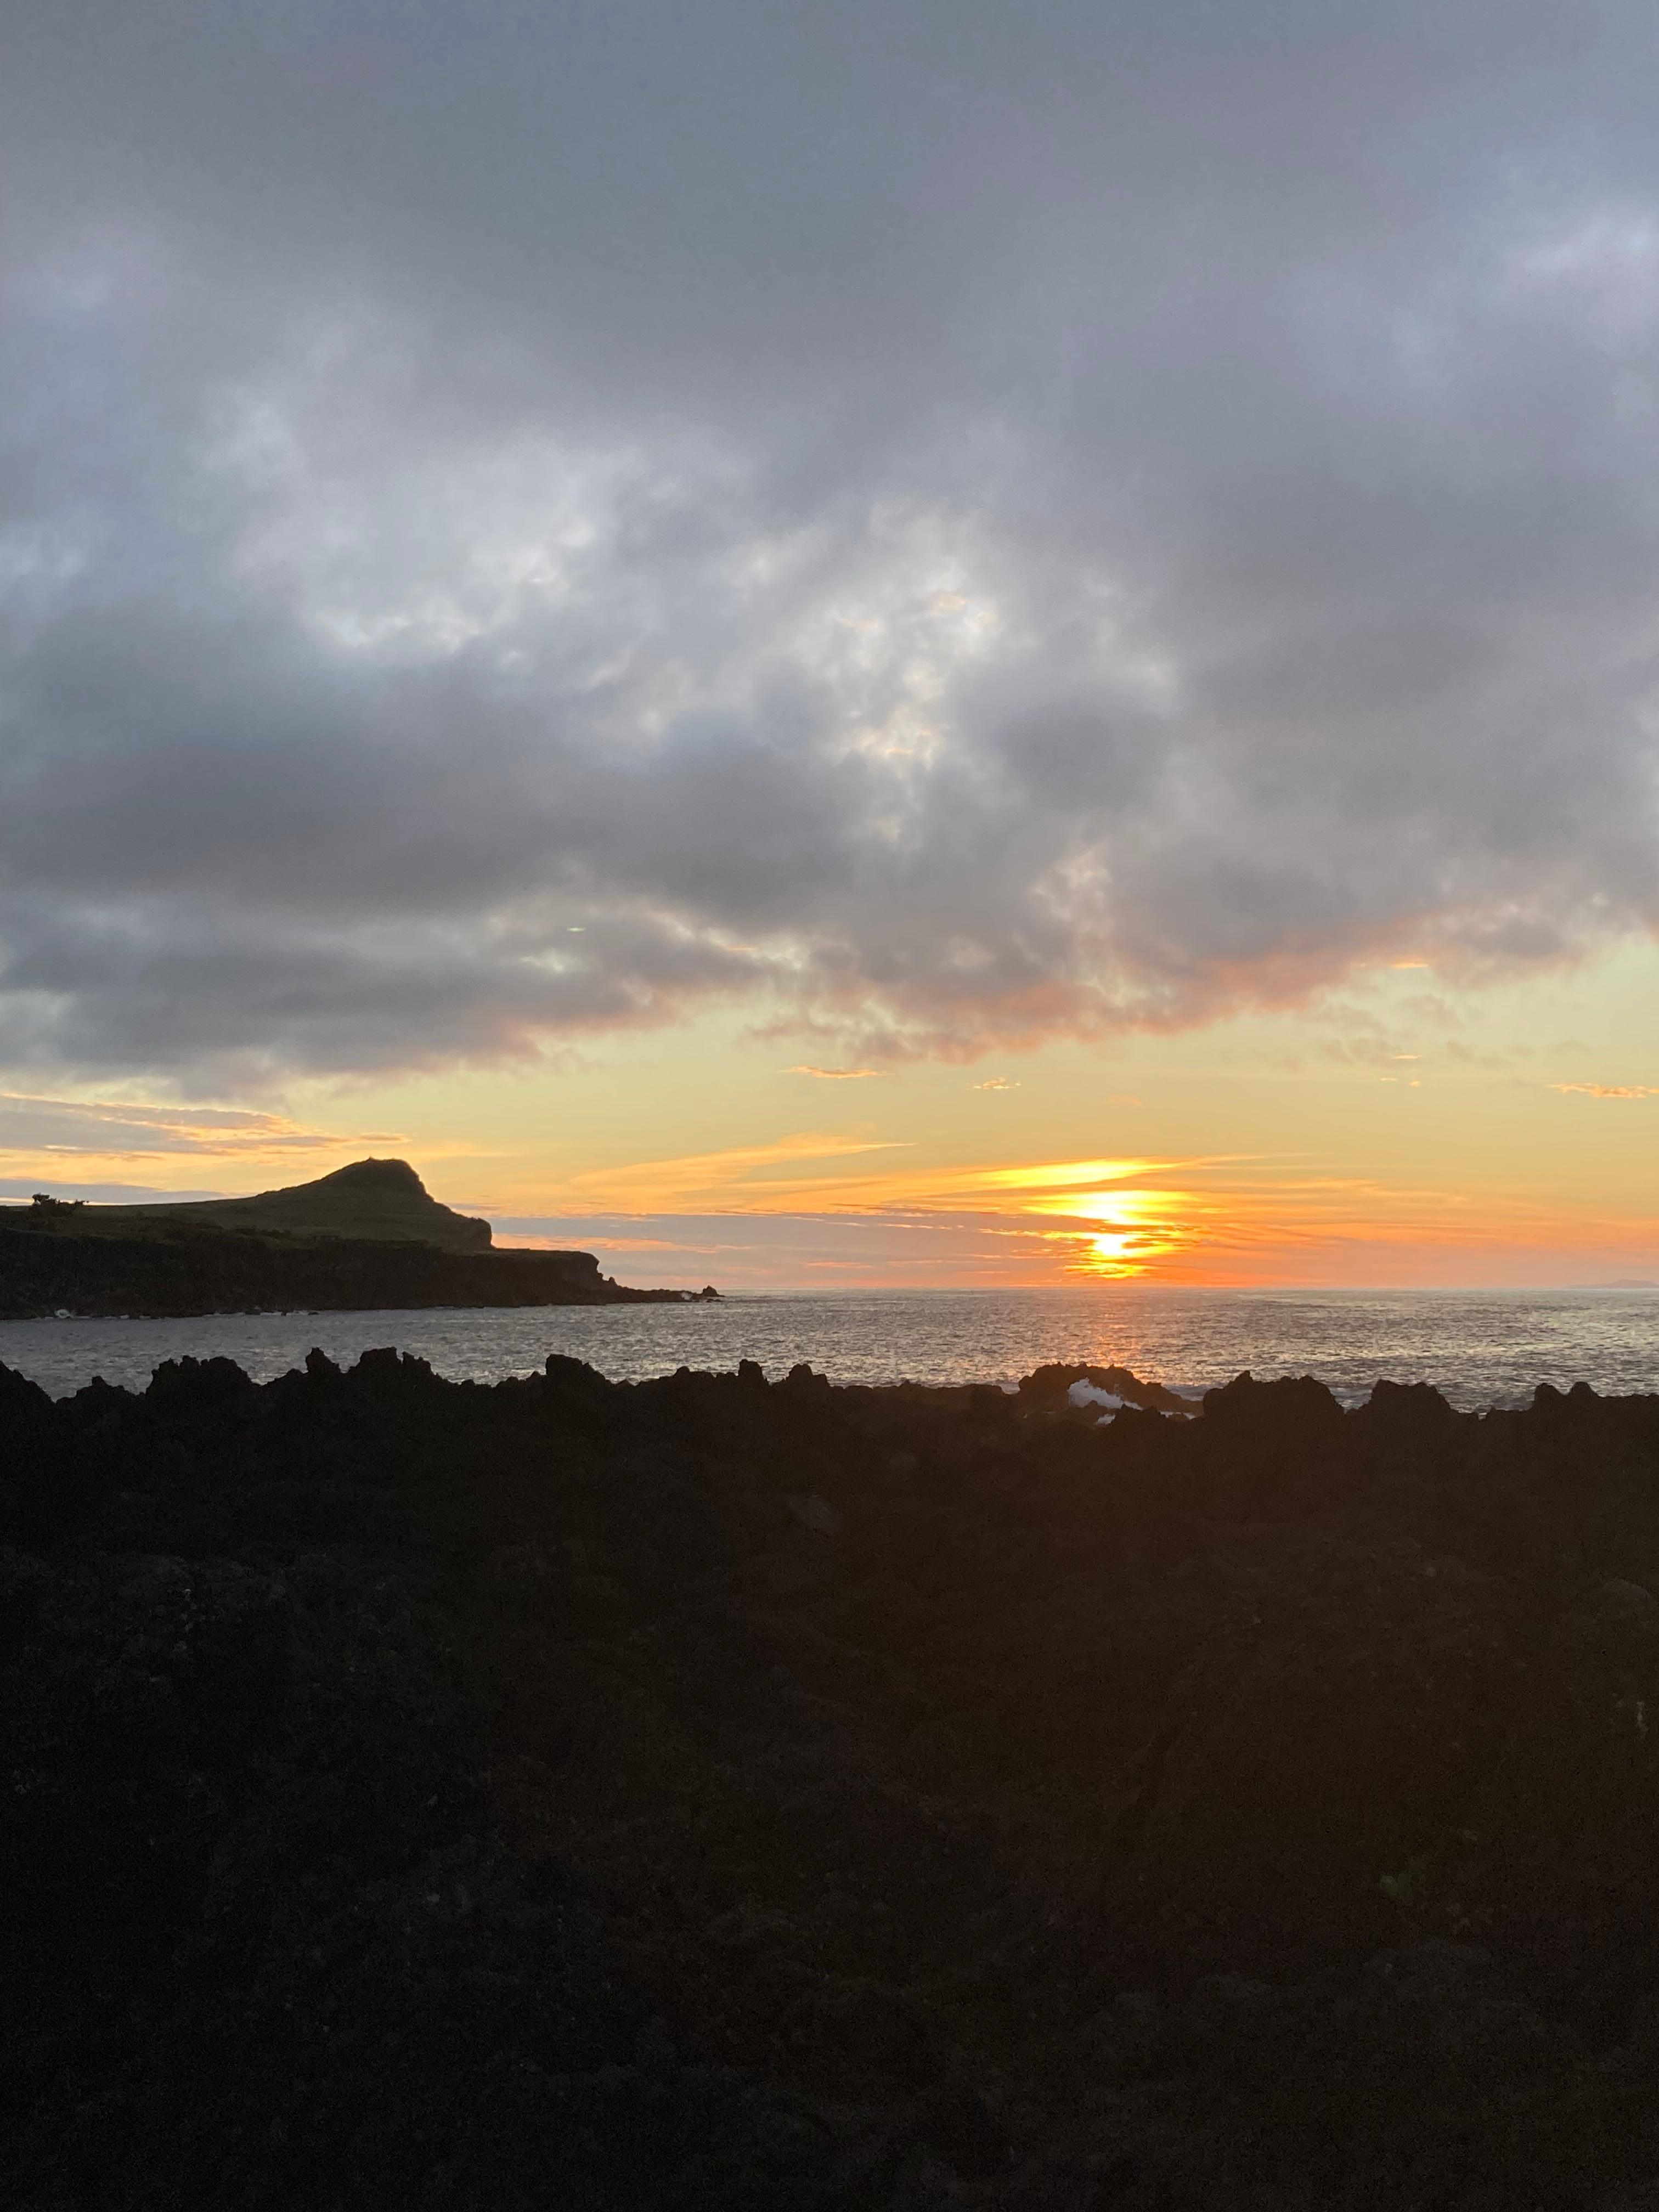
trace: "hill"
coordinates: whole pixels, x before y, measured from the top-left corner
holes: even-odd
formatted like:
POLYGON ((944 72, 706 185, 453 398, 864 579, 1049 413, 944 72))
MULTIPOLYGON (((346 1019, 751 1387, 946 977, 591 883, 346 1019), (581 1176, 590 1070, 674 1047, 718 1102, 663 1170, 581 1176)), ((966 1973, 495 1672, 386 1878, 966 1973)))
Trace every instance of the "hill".
POLYGON ((39 1196, 20 1225, 58 1234, 121 1237, 179 1236, 215 1230, 285 1239, 346 1238, 369 1243, 413 1242, 453 1252, 488 1250, 493 1240, 488 1222, 457 1212, 430 1197, 416 1170, 404 1160, 369 1158, 354 1163, 311 1182, 238 1199, 126 1205, 82 1205, 39 1196))
POLYGON ((601 1274, 595 1255, 580 1250, 493 1250, 490 1226, 434 1201, 406 1162, 367 1159, 305 1184, 242 1199, 133 1206, 76 1205, 40 1194, 30 1206, 0 1208, 0 1318, 26 1318, 52 1315, 176 1317, 235 1311, 401 1310, 679 1301, 680 1291, 629 1289, 601 1274))

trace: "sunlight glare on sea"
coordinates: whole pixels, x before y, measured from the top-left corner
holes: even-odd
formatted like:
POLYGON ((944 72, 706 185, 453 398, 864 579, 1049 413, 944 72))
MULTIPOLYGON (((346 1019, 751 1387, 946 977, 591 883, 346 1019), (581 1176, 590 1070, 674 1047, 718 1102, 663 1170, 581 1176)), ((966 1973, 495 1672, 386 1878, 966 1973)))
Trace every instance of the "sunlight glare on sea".
POLYGON ((100 1375, 109 1383, 141 1389, 163 1359, 226 1355, 260 1381, 299 1365, 314 1345, 343 1364, 369 1348, 390 1345, 427 1359, 445 1376, 489 1381, 538 1369, 550 1351, 583 1358, 613 1379, 641 1379, 688 1366, 723 1371, 751 1357, 775 1379, 802 1360, 840 1382, 1012 1382, 1047 1361, 1117 1364, 1180 1389, 1212 1388, 1248 1368, 1259 1376, 1312 1373, 1351 1403, 1362 1401, 1376 1378, 1431 1382, 1459 1407, 1524 1403, 1540 1382, 1565 1389, 1583 1379, 1603 1395, 1659 1390, 1659 1294, 1640 1291, 1275 1291, 1182 1290, 1123 1283, 1050 1290, 735 1296, 719 1304, 207 1316, 184 1320, 49 1320, 0 1322, 0 1360, 62 1396, 100 1375))

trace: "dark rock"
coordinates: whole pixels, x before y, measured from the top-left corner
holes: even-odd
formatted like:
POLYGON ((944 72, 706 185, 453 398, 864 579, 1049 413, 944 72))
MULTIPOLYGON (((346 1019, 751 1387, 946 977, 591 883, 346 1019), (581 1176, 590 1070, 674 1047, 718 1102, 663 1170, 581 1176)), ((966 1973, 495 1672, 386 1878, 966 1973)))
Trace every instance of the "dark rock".
POLYGON ((1071 1389, 1080 1382, 1135 1407, 1170 1413, 1190 1414, 1195 1410, 1191 1401, 1157 1383, 1144 1382, 1123 1366, 1055 1363, 1043 1366, 1021 1380, 1017 1401, 1024 1410, 1059 1410, 1066 1407, 1071 1389))
POLYGON ((1659 1625, 1659 1602, 1650 1590, 1642 1585, 1622 1578, 1611 1578, 1602 1583, 1597 1594, 1598 1610, 1604 1614, 1636 1622, 1652 1620, 1659 1625))
POLYGON ((813 1393, 827 1394, 831 1388, 828 1376, 816 1373, 807 1363, 798 1363, 789 1371, 781 1388, 792 1393, 799 1395, 813 1393))
POLYGON ((816 1535, 833 1537, 840 1534, 844 1525, 844 1516, 840 1510, 816 1494, 787 1494, 784 1502, 792 1516, 800 1528, 816 1535))
POLYGON ((1128 1400, 1121 1369, 1054 1368, 1015 1396, 955 1389, 838 1389, 805 1366, 773 1389, 757 1366, 618 1387, 574 1359, 495 1388, 453 1385, 389 1349, 256 1386, 224 1363, 177 1362, 140 1395, 96 1385, 61 1403, 0 1372, 0 2144, 10 2202, 64 2205, 538 2204, 550 2185, 593 2207, 1187 2206, 1595 2206, 1648 2179, 1659 1937, 1650 1841, 1659 1818, 1659 1401, 1574 1393, 1482 1418, 1385 1383, 1352 1416, 1310 1383, 1231 1383, 1194 1422, 1156 1419, 1144 1395, 1106 1428, 1064 1410, 1079 1375, 1128 1400))
POLYGON ((46 1392, 29 1378, 0 1363, 0 1419, 11 1430, 36 1422, 48 1414, 52 1401, 46 1392))
POLYGON ((958 2081, 942 2086, 924 2099, 916 2114, 917 2138, 957 2173, 973 2179, 987 2178, 1007 2172, 1012 2154, 1006 2130, 983 2093, 970 2082, 958 2081))
POLYGON ((1438 1434, 1458 1418, 1444 1396, 1427 1383, 1401 1384, 1381 1378, 1375 1382, 1364 1413, 1369 1423, 1394 1438, 1415 1433, 1438 1434))

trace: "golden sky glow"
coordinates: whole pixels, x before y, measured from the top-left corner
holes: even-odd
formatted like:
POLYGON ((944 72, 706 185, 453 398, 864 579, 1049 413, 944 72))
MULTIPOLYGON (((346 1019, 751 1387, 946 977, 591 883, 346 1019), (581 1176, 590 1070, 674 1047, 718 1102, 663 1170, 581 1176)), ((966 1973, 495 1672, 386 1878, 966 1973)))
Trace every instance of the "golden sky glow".
POLYGON ((1302 1015, 1242 1018, 1182 1035, 1052 1048, 991 1066, 896 1063, 860 1082, 815 1083, 733 1022, 619 1038, 544 1069, 295 1093, 280 1111, 33 1091, 0 1097, 0 1173, 12 1193, 247 1190, 302 1180, 366 1152, 408 1156, 446 1201, 489 1215, 504 1241, 588 1245, 623 1279, 763 1286, 1036 1283, 1126 1278, 1175 1283, 1527 1283, 1659 1277, 1659 1054, 1648 1012, 1659 991, 1659 954, 1636 947, 1595 967, 1476 994, 1425 994, 1419 972, 1382 971, 1302 1015))

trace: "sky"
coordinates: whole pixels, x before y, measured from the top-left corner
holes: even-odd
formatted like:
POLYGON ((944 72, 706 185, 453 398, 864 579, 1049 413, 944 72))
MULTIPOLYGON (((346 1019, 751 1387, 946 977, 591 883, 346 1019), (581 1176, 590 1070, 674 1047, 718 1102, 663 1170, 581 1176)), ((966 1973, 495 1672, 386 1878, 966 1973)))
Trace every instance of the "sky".
POLYGON ((737 1288, 1068 1281, 1561 1284, 1659 1277, 1659 21, 1650 6, 1286 0, 12 0, 0 114, 0 1196, 240 1193, 393 1153, 508 1241, 585 1245, 624 1280, 737 1288))

